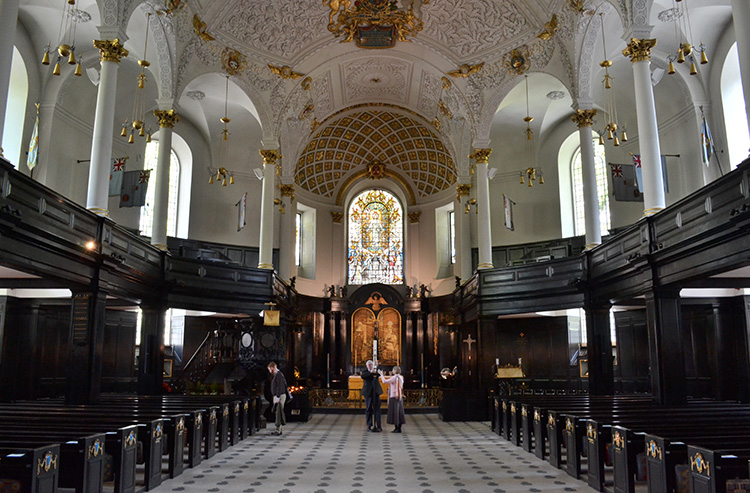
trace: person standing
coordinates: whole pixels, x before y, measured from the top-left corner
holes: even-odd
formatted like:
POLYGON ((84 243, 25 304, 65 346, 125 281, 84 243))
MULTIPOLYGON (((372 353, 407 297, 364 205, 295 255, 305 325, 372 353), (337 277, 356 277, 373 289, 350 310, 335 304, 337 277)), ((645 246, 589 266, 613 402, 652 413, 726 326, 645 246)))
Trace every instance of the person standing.
POLYGON ((380 379, 384 383, 389 384, 388 397, 387 423, 396 426, 392 432, 401 433, 401 427, 405 422, 405 415, 403 401, 403 386, 404 380, 401 374, 401 368, 396 365, 393 369, 394 375, 387 378, 381 375, 380 379))
POLYGON ((286 424, 284 407, 287 397, 287 383, 285 377, 282 372, 280 372, 275 362, 270 362, 268 365, 268 369, 272 376, 271 387, 271 393, 273 397, 273 408, 275 415, 275 425, 276 429, 271 433, 274 435, 282 435, 282 426, 286 424))
POLYGON ((381 414, 380 395, 382 395, 383 391, 378 380, 379 375, 378 371, 374 369, 374 364, 372 360, 366 361, 366 370, 362 371, 361 376, 363 381, 362 394, 365 400, 366 412, 366 420, 368 431, 375 432, 382 432, 381 421, 381 414))

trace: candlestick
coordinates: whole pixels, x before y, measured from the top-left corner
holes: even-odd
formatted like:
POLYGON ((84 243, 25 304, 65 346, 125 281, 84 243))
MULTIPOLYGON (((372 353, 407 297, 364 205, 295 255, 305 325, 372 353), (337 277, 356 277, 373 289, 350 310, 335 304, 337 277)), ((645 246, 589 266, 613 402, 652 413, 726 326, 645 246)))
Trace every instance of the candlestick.
POLYGON ((327 388, 330 388, 330 352, 329 354, 328 352, 327 357, 326 373, 327 379, 327 388))

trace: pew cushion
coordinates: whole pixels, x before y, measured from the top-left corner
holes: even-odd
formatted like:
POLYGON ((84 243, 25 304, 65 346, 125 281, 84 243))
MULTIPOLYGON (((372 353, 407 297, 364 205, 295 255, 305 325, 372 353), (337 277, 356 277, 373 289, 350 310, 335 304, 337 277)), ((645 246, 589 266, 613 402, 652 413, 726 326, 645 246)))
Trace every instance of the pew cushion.
POLYGON ((21 482, 17 480, 11 479, 0 479, 0 493, 18 493, 21 489, 21 482))
POLYGON ((112 454, 104 453, 103 460, 103 482, 110 482, 114 480, 113 467, 113 459, 112 454))
POLYGON ((645 451, 636 455, 636 481, 644 482, 647 480, 646 457, 645 451))
POLYGON ((750 493, 750 479, 731 479, 726 481, 726 491, 734 493, 750 493))
POLYGON ((680 464, 675 466, 676 492, 679 493, 690 493, 690 470, 688 464, 680 464))

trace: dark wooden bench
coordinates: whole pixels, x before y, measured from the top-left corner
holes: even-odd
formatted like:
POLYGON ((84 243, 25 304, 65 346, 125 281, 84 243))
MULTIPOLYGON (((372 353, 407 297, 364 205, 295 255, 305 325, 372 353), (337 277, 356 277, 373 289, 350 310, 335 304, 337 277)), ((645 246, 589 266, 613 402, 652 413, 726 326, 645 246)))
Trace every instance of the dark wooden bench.
POLYGON ((0 448, 0 479, 18 482, 18 493, 56 493, 58 485, 60 448, 59 444, 51 444, 35 448, 24 448, 8 447, 0 448))
POLYGON ((750 457, 750 437, 743 446, 736 444, 736 448, 728 446, 718 447, 714 449, 703 446, 690 445, 686 448, 690 465, 691 493, 724 493, 726 489, 726 480, 736 478, 748 478, 748 470, 746 466, 750 457))

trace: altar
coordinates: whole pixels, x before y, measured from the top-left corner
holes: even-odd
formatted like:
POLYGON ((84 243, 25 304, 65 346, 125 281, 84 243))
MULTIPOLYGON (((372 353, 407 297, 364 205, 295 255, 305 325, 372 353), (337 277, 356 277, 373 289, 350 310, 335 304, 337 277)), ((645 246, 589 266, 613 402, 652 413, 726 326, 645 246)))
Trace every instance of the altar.
MULTIPOLYGON (((349 376, 348 385, 348 400, 358 400, 362 398, 361 391, 363 386, 363 382, 362 378, 358 375, 349 376)), ((381 400, 387 400, 387 396, 388 384, 383 383, 379 378, 378 381, 383 389, 383 393, 381 396, 381 400)))

